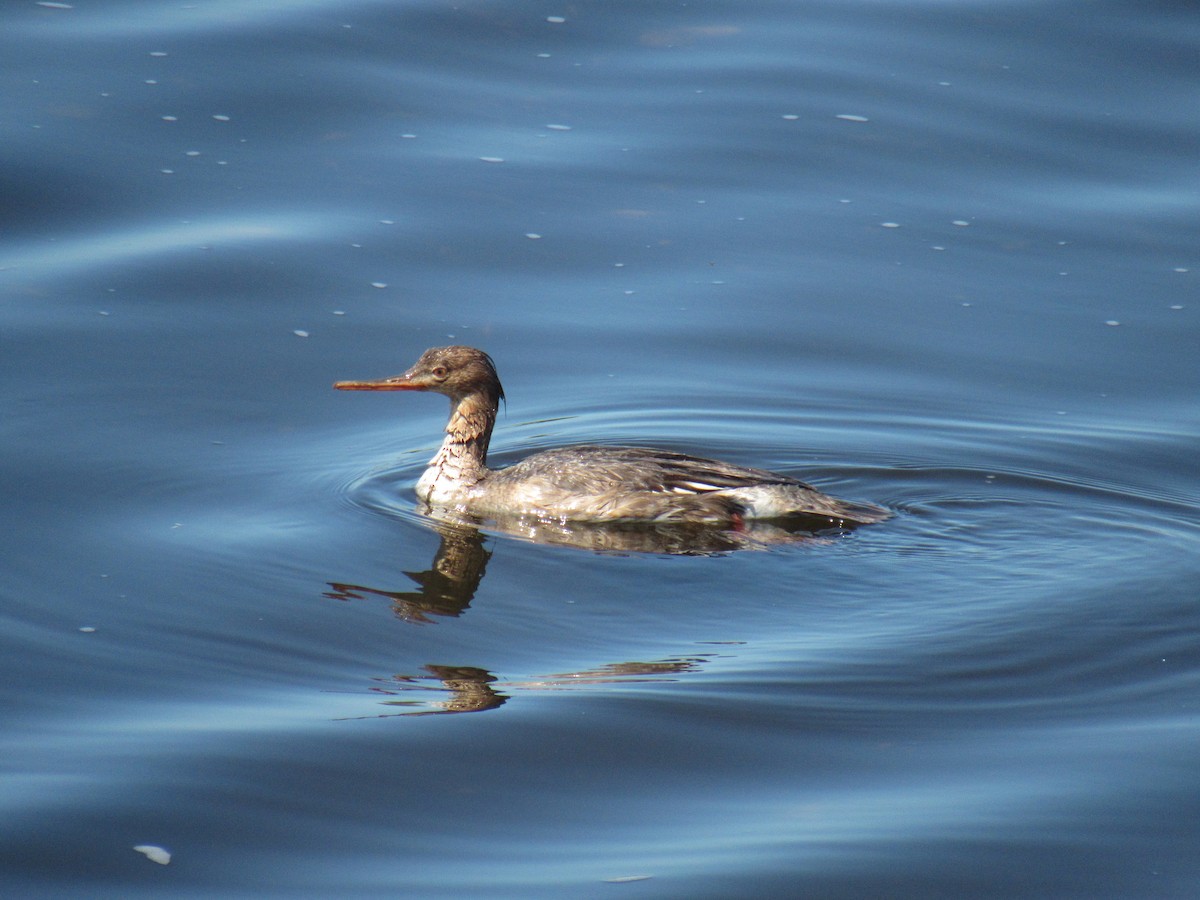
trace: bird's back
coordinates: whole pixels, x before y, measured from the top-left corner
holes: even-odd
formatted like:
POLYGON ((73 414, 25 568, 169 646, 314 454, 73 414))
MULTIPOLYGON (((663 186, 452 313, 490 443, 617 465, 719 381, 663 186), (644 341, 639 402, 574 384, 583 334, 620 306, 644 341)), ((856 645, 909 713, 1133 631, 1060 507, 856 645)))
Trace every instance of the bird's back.
POLYGON ((511 466, 491 473, 480 488, 480 511, 521 511, 579 521, 634 520, 693 522, 725 522, 739 518, 774 519, 802 516, 826 518, 832 523, 876 522, 887 516, 883 510, 851 504, 828 497, 802 481, 780 474, 658 448, 587 446, 566 447, 537 453, 511 466))

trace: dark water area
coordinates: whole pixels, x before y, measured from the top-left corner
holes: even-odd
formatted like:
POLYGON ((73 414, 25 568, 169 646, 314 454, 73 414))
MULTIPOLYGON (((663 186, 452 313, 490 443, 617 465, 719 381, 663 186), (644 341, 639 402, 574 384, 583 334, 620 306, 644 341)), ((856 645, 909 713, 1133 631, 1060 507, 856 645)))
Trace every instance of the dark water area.
POLYGON ((1200 575, 1199 408, 1200 12, 1186 3, 888 2, 79 2, 7 4, 0 14, 0 425, 4 492, 0 622, 0 890, 5 896, 960 897, 1192 898, 1200 884, 1200 575), (894 513, 880 525, 742 553, 593 552, 438 524, 417 512, 412 487, 441 437, 443 397, 335 393, 332 381, 402 372, 428 345, 480 345, 496 358, 509 400, 495 431, 494 460, 576 442, 656 445, 783 472, 894 513), (164 867, 132 848, 148 844, 172 853, 164 867))

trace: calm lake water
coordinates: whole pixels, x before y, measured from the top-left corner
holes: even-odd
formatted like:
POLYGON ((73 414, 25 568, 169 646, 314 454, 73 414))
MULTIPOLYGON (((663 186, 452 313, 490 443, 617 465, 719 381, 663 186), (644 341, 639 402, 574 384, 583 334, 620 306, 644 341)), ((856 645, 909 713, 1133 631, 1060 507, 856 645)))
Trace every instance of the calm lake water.
POLYGON ((7 896, 882 897, 1193 898, 1200 884, 1200 354, 1200 10, 1183 3, 677 1, 10 2, 0 14, 0 317, 4 556, 0 575, 0 892, 7 896), (424 395, 335 393, 332 381, 402 372, 428 345, 477 344, 495 357, 509 397, 493 446, 497 461, 574 441, 662 446, 786 472, 895 514, 884 524, 762 551, 708 554, 594 553, 483 531, 440 529, 416 512, 411 488, 440 437, 446 401, 424 395), (165 867, 132 848, 149 844, 171 852, 165 867))

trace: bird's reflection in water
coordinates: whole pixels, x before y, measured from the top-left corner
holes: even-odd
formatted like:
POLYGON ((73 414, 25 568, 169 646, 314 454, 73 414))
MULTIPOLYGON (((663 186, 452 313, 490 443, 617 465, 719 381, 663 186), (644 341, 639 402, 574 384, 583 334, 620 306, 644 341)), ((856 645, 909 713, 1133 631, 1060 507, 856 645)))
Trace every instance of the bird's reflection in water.
MULTIPOLYGON (((585 524, 522 516, 486 521, 492 528, 527 541, 618 554, 714 555, 735 551, 833 540, 848 533, 845 527, 830 527, 828 521, 797 520, 784 523, 744 522, 738 529, 696 524, 660 523, 627 523, 585 524)), ((486 547, 481 520, 440 510, 424 510, 441 542, 428 571, 403 573, 416 584, 417 590, 393 591, 345 582, 330 582, 325 597, 345 601, 379 596, 389 600, 397 617, 412 623, 430 623, 430 616, 458 616, 468 608, 482 580, 491 552, 486 547)))
POLYGON ((404 572, 415 583, 419 590, 390 591, 354 584, 331 582, 326 597, 339 600, 365 599, 371 596, 383 597, 391 602, 394 613, 400 619, 415 623, 430 623, 430 615, 457 617, 468 608, 482 579, 491 553, 484 547, 484 535, 476 528, 439 521, 434 525, 441 541, 429 570, 419 572, 404 572))
POLYGON ((841 523, 834 524, 826 517, 795 517, 784 520, 743 520, 735 526, 698 523, 659 522, 648 521, 580 522, 528 515, 492 517, 485 520, 459 513, 426 507, 422 513, 434 523, 476 529, 485 525, 504 534, 535 543, 565 546, 601 553, 626 554, 690 555, 695 556, 718 555, 740 550, 764 550, 785 545, 796 545, 848 535, 852 527, 841 523))
POLYGON ((546 675, 529 680, 500 682, 498 678, 485 670, 473 667, 430 665, 423 667, 427 675, 396 675, 389 679, 377 679, 380 683, 371 689, 371 693, 387 695, 396 698, 382 701, 383 706, 404 708, 400 711, 367 716, 347 717, 341 720, 403 716, 421 716, 484 711, 498 708, 508 700, 511 692, 563 690, 598 684, 662 682, 676 680, 671 676, 698 671, 702 663, 717 654, 705 653, 692 657, 646 662, 626 662, 606 665, 584 671, 546 675))
MULTIPOLYGON (((584 525, 529 517, 515 517, 486 523, 499 531, 534 542, 561 545, 599 552, 629 554, 711 555, 746 549, 766 549, 774 546, 835 539, 847 532, 823 522, 801 521, 790 523, 742 523, 736 528, 692 524, 618 523, 584 525)), ((406 709, 382 715, 426 715, 484 711, 501 707, 510 696, 505 691, 541 691, 608 683, 659 680, 695 671, 711 653, 692 657, 648 662, 621 662, 577 672, 553 674, 527 681, 499 682, 494 674, 473 666, 426 665, 422 675, 398 675, 382 680, 370 691, 391 696, 383 704, 406 709)), ((437 617, 457 617, 468 609, 484 577, 490 555, 478 520, 427 510, 426 514, 441 540, 429 570, 403 573, 415 584, 415 589, 396 591, 333 581, 325 597, 344 601, 383 598, 389 602, 396 617, 408 623, 429 624, 437 617)))
POLYGON ((375 718, 390 715, 416 716, 484 711, 497 708, 505 703, 509 696, 498 691, 492 686, 498 679, 486 670, 468 666, 428 665, 424 667, 428 675, 397 675, 373 688, 372 692, 398 696, 403 694, 435 692, 438 697, 448 692, 449 697, 445 699, 433 699, 416 697, 383 701, 383 705, 391 707, 413 707, 405 711, 370 717, 375 718))

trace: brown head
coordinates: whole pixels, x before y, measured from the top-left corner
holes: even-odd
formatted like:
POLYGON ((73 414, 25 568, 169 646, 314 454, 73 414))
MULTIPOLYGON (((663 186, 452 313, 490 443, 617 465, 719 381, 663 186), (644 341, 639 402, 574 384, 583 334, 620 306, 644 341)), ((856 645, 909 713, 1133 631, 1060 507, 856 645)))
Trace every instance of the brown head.
POLYGON ((397 390, 430 391, 446 395, 455 401, 472 394, 482 393, 495 408, 505 396, 493 362, 488 354, 474 348, 463 346, 450 346, 427 349, 410 369, 403 374, 375 381, 339 381, 333 386, 340 390, 365 390, 384 391, 397 390))

